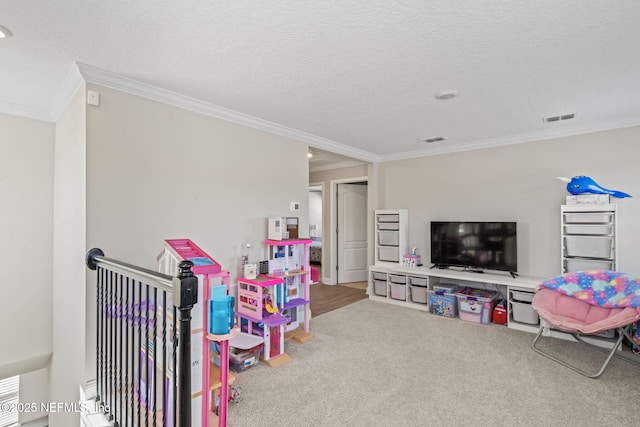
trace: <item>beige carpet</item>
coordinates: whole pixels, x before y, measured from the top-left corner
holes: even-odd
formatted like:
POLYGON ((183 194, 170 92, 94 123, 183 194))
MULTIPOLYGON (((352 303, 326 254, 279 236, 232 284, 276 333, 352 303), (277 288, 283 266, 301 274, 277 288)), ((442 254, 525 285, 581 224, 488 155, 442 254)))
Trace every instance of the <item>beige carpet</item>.
MULTIPOLYGON (((483 325, 445 318, 406 308, 371 301, 366 299, 314 318, 311 322, 312 340, 304 344, 293 341, 285 348, 292 360, 283 366, 271 368, 262 363, 237 375, 237 384, 244 386, 244 401, 229 407, 229 425, 234 427, 271 425, 284 426, 475 426, 639 426, 640 366, 614 359, 601 378, 594 380, 586 378, 539 355, 529 348, 535 335, 496 325, 483 325)), ((543 343, 577 357, 590 355, 577 344, 555 339, 543 343)), ((595 351, 595 356, 602 359, 602 353, 595 351)))

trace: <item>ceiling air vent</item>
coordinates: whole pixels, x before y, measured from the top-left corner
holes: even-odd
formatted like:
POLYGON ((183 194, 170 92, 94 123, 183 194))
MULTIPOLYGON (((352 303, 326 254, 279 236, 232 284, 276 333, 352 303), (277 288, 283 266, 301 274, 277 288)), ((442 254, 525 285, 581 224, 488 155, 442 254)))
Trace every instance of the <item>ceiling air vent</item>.
POLYGON ((446 139, 442 137, 436 137, 432 138, 420 139, 419 142, 431 143, 436 142, 444 141, 446 139))
POLYGON ((569 120, 575 118, 575 114, 573 112, 572 114, 560 115, 558 116, 544 117, 543 120, 544 123, 556 122, 560 121, 569 120))

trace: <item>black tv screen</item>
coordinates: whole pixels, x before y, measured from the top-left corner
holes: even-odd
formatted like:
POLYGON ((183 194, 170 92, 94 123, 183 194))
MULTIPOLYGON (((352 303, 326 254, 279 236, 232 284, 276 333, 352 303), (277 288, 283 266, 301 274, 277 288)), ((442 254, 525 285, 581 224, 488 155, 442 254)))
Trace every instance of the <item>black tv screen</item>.
POLYGON ((517 249, 516 222, 468 222, 436 221, 431 223, 431 263, 440 268, 455 267, 462 267, 477 270, 492 270, 507 271, 517 273, 517 249))

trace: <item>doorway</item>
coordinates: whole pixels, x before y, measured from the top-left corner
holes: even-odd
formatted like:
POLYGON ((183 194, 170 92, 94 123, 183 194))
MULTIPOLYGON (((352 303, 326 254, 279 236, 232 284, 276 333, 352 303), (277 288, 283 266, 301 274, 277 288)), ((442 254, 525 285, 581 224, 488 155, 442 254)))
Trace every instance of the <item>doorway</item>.
POLYGON ((336 182, 335 202, 336 234, 335 283, 341 284, 367 281, 368 275, 368 241, 367 214, 368 182, 365 178, 347 182, 336 182))
POLYGON ((322 249, 323 243, 323 213, 324 187, 324 183, 309 183, 309 236, 312 241, 310 247, 310 251, 311 283, 322 282, 323 251, 322 249))

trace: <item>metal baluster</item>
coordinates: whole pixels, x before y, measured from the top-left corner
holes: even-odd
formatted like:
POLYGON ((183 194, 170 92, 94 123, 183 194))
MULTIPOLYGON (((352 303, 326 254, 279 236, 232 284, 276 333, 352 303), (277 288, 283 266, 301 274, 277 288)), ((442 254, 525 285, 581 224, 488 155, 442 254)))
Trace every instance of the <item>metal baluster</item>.
POLYGON ((177 318, 177 309, 175 305, 173 307, 173 326, 172 331, 173 345, 172 343, 173 351, 173 379, 172 383, 173 393, 173 423, 173 427, 176 427, 177 423, 177 398, 178 390, 177 379, 178 375, 177 368, 177 353, 178 343, 177 324, 176 326, 177 318))
POLYGON ((141 347, 145 349, 145 361, 144 359, 146 379, 145 384, 145 399, 146 403, 145 418, 145 426, 149 427, 149 416, 150 404, 149 387, 151 379, 149 373, 149 359, 150 355, 149 340, 149 286, 145 285, 146 292, 145 299, 145 316, 144 320, 145 328, 145 342, 143 347, 141 347))
POLYGON ((122 287, 123 275, 119 274, 116 283, 116 294, 117 304, 116 311, 118 330, 116 344, 116 349, 120 348, 116 352, 116 356, 117 378, 116 382, 117 404, 115 408, 113 408, 114 412, 115 423, 114 427, 119 427, 122 422, 122 413, 121 409, 122 395, 122 368, 123 370, 122 361, 122 330, 123 326, 122 319, 122 287))
POLYGON ((137 345, 138 352, 137 359, 138 363, 137 364, 138 368, 137 375, 138 381, 137 387, 138 391, 137 408, 138 406, 137 417, 137 425, 140 426, 141 416, 141 409, 142 395, 143 391, 141 387, 141 375, 142 371, 141 360, 141 356, 139 352, 142 347, 142 343, 141 314, 141 305, 142 285, 140 281, 138 281, 138 307, 137 327, 138 347, 137 345))
POLYGON ((167 399, 167 389, 166 385, 167 371, 166 342, 167 334, 166 328, 167 324, 166 320, 167 314, 167 303, 166 292, 162 290, 162 300, 163 298, 162 307, 163 307, 162 318, 163 323, 162 330, 162 381, 163 399, 162 403, 163 407, 162 426, 166 426, 167 420, 166 415, 169 405, 167 399))
MULTIPOLYGON (((152 318, 153 331, 152 335, 153 349, 153 364, 152 368, 153 382, 153 388, 152 392, 153 400, 153 404, 152 406, 153 410, 152 425, 156 427, 156 409, 157 399, 156 401, 157 389, 158 375, 156 367, 157 359, 157 339, 156 341, 157 333, 157 318, 156 314, 157 306, 157 288, 153 288, 153 303, 152 318)), ((159 380, 162 381, 162 378, 159 380)))
POLYGON ((130 278, 127 276, 125 284, 125 299, 123 309, 123 314, 126 322, 125 333, 125 349, 124 351, 125 359, 124 398, 124 410, 123 410, 125 421, 125 423, 128 417, 129 400, 129 391, 130 387, 129 378, 129 372, 130 368, 129 363, 129 332, 132 325, 132 319, 130 315, 129 297, 130 289, 130 278))
POLYGON ((108 375, 108 401, 110 402, 108 419, 109 421, 113 420, 113 414, 112 412, 114 407, 113 394, 113 373, 114 369, 113 364, 113 308, 114 307, 113 300, 113 279, 114 273, 111 271, 109 275, 108 288, 109 313, 108 318, 108 368, 109 366, 108 375))
POLYGON ((97 309, 96 314, 97 320, 96 331, 97 335, 96 346, 96 378, 97 382, 96 387, 97 390, 96 395, 96 402, 99 403, 104 395, 103 391, 102 364, 103 351, 104 335, 103 330, 105 326, 104 321, 104 305, 103 301, 104 293, 104 282, 105 270, 101 267, 97 272, 97 293, 96 297, 97 301, 97 309))

